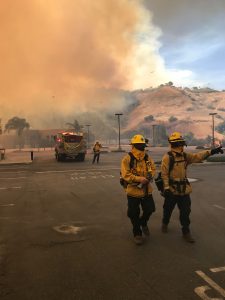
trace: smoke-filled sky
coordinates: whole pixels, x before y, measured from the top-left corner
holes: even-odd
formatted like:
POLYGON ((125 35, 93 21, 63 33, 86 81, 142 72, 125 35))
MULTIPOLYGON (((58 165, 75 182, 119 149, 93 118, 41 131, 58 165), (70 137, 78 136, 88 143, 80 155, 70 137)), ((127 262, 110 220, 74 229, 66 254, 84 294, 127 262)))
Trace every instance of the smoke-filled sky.
POLYGON ((0 85, 0 108, 3 118, 16 115, 33 119, 33 126, 40 125, 34 120, 42 118, 50 120, 61 114, 68 115, 75 111, 98 110, 117 110, 123 107, 123 99, 113 93, 109 94, 106 90, 125 89, 129 90, 159 85, 170 80, 176 85, 209 85, 216 88, 225 88, 222 57, 225 45, 224 34, 224 12, 225 4, 223 0, 172 0, 168 1, 160 0, 97 0, 8 0, 0 2, 0 58, 1 62, 0 85))

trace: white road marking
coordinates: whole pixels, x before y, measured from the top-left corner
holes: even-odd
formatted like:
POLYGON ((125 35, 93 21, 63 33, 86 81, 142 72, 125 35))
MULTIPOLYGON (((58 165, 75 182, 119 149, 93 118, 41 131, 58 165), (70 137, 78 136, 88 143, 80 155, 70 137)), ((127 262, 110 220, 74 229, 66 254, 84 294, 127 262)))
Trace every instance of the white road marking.
POLYGON ((15 177, 13 178, 0 178, 0 180, 5 179, 5 180, 16 179, 24 179, 28 177, 15 177))
POLYGON ((120 170, 120 167, 109 167, 111 168, 95 169, 84 169, 76 170, 78 169, 68 170, 60 170, 44 171, 40 171, 34 172, 37 174, 58 173, 62 173, 75 172, 73 171, 77 172, 81 172, 96 171, 103 171, 116 170, 120 170))
POLYGON ((220 272, 225 271, 225 267, 220 267, 218 268, 211 268, 210 271, 213 272, 220 272))
POLYGON ((0 187, 0 190, 15 189, 21 189, 21 187, 0 187))
POLYGON ((218 205, 212 205, 215 207, 220 209, 225 210, 225 208, 218 205))
POLYGON ((0 204, 1 208, 2 207, 15 206, 15 204, 0 204))
POLYGON ((192 178, 188 178, 188 181, 192 183, 198 181, 199 179, 192 178))
POLYGON ((207 286, 201 286, 194 289, 195 292, 201 299, 206 300, 224 300, 221 298, 212 298, 207 296, 205 292, 208 290, 211 290, 211 288, 207 286))
POLYGON ((96 179, 105 178, 103 179, 111 178, 115 178, 115 176, 110 174, 102 175, 101 172, 97 172, 99 173, 96 175, 91 175, 93 176, 87 175, 90 173, 79 174, 83 176, 71 176, 71 180, 78 180, 83 179, 81 180, 88 179, 96 179))
MULTIPOLYGON (((202 278, 213 288, 218 292, 224 297, 225 297, 225 290, 222 288, 215 282, 203 272, 201 271, 196 271, 197 274, 202 278)), ((202 298, 205 299, 212 299, 210 298, 202 298)))

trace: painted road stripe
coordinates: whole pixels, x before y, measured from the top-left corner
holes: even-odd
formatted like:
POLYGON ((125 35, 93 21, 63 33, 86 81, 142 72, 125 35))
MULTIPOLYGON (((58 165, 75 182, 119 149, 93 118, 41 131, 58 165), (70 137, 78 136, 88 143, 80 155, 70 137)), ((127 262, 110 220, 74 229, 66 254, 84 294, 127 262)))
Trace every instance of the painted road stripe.
POLYGON ((206 291, 211 290, 211 288, 207 286, 201 286, 196 288, 195 287, 195 291, 194 289, 195 292, 201 299, 206 300, 224 300, 221 298, 211 298, 207 296, 206 291))
POLYGON ((225 210, 225 208, 221 206, 217 205, 212 205, 215 207, 220 209, 225 210))
POLYGON ((15 204, 0 204, 1 208, 2 207, 15 206, 15 204))
POLYGON ((224 297, 225 297, 225 290, 222 288, 215 282, 204 273, 205 272, 200 271, 196 271, 197 274, 202 278, 212 287, 224 297))
POLYGON ((34 172, 38 174, 51 173, 61 173, 76 172, 83 172, 98 171, 103 171, 116 170, 120 170, 120 167, 113 167, 111 168, 95 169, 84 169, 76 170, 78 169, 68 170, 63 170, 59 171, 61 170, 45 171, 40 171, 34 172))
POLYGON ((0 190, 15 189, 21 189, 21 187, 0 187, 0 190))
POLYGON ((84 176, 72 176, 71 175, 71 180, 75 180, 86 179, 96 179, 105 178, 103 179, 111 178, 115 178, 115 176, 113 175, 107 175, 109 174, 103 175, 100 174, 95 176, 94 175, 90 176, 91 175, 85 176, 86 175, 88 174, 84 173, 84 174, 79 174, 84 176))
POLYGON ((220 267, 218 268, 211 268, 210 271, 213 272, 220 272, 225 271, 225 267, 220 267))
POLYGON ((5 179, 5 180, 16 179, 24 179, 28 177, 15 177, 13 178, 0 178, 0 180, 5 179))

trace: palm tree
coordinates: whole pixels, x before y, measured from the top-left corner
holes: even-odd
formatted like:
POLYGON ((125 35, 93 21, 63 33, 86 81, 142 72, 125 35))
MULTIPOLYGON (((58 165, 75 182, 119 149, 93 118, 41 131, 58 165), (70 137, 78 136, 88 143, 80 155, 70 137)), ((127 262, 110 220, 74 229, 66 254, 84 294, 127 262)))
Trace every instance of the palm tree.
POLYGON ((24 129, 29 129, 30 127, 30 125, 27 121, 26 123, 26 119, 21 118, 17 117, 12 117, 14 118, 9 119, 5 126, 5 132, 10 132, 12 130, 16 130, 18 136, 21 136, 23 132, 24 129))
POLYGON ((78 132, 82 130, 83 129, 83 125, 82 127, 76 119, 75 119, 73 123, 67 122, 69 123, 66 123, 67 127, 68 125, 70 129, 71 128, 78 132))

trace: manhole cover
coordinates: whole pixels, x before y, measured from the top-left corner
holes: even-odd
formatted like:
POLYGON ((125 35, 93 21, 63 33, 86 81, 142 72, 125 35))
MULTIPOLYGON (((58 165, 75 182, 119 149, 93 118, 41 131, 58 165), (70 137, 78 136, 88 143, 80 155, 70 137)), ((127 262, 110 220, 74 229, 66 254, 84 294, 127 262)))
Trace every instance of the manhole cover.
POLYGON ((82 229, 81 227, 70 225, 63 224, 63 225, 53 227, 53 229, 57 231, 58 232, 66 234, 78 234, 82 229))

